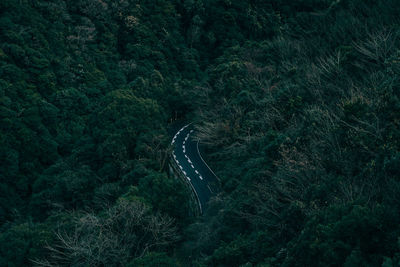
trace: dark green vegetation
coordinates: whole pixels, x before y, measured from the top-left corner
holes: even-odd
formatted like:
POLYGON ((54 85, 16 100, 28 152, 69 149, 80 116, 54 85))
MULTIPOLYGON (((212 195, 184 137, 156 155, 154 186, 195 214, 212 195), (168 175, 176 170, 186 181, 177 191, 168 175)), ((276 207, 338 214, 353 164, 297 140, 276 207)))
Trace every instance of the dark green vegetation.
POLYGON ((95 266, 400 266, 400 34, 399 25, 400 3, 396 0, 263 0, 146 0, 2 0, 0 8, 0 266, 56 265, 95 266), (189 196, 183 184, 167 175, 171 120, 195 121, 212 167, 221 179, 222 192, 214 199, 205 215, 199 218, 188 218, 189 196))

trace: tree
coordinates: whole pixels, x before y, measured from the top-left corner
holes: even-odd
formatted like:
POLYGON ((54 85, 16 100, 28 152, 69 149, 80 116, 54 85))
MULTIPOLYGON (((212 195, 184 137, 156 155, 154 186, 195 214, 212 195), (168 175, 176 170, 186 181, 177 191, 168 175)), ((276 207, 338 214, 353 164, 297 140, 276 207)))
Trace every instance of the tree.
POLYGON ((129 201, 125 199, 120 199, 115 205, 104 210, 102 214, 86 213, 78 213, 72 214, 73 218, 73 222, 72 229, 59 229, 56 233, 57 241, 48 246, 51 255, 45 259, 36 261, 37 265, 44 266, 73 265, 104 266, 124 266, 134 258, 142 257, 148 253, 155 250, 165 248, 177 241, 178 237, 174 226, 174 222, 171 218, 160 215, 153 215, 147 205, 137 200, 129 201))

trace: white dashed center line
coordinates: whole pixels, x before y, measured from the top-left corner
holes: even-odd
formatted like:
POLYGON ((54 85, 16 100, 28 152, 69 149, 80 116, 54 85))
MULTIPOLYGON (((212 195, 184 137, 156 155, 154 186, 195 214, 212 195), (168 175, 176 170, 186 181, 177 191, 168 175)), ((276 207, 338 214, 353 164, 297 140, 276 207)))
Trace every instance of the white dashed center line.
MULTIPOLYGON (((190 134, 195 130, 190 130, 190 131, 185 137, 182 143, 182 148, 184 156, 187 160, 187 161, 190 165, 192 169, 194 169, 195 174, 199 177, 200 180, 203 180, 203 178, 201 174, 195 168, 192 161, 190 159, 188 155, 186 155, 186 143, 190 136, 190 134)), ((189 182, 192 179, 188 177, 186 172, 184 171, 182 166, 179 163, 175 154, 173 152, 173 156, 179 167, 182 171, 182 172, 189 182)), ((178 132, 174 137, 172 141, 172 144, 175 143, 175 142, 178 137, 178 135, 188 126, 186 126, 179 130, 178 132)))

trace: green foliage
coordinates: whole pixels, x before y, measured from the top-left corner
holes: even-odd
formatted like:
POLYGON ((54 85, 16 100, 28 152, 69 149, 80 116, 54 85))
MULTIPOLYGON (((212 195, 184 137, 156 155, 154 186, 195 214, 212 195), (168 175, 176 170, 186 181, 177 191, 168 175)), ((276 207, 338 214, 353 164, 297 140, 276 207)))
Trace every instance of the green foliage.
MULTIPOLYGON (((208 66, 207 95, 197 103, 209 103, 197 112, 199 138, 207 145, 208 160, 221 179, 224 196, 221 206, 203 226, 214 239, 207 239, 211 252, 198 243, 198 249, 210 256, 208 264, 219 266, 262 263, 277 266, 375 266, 389 263, 397 249, 395 245, 398 235, 398 175, 395 167, 399 145, 392 137, 399 135, 398 126, 398 83, 399 73, 398 62, 389 59, 398 58, 399 32, 387 21, 394 20, 394 13, 382 5, 357 1, 319 1, 318 6, 312 0, 293 3, 281 1, 269 7, 280 12, 281 24, 279 34, 260 41, 256 38, 231 44, 208 66), (248 250, 247 238, 262 228, 272 240, 270 250, 256 251, 248 250), (224 226, 214 230, 215 220, 224 226)), ((384 2, 397 11, 397 6, 391 1, 384 2)), ((232 29, 236 26, 231 16, 232 29)), ((188 240, 187 247, 194 246, 188 240)), ((198 238, 189 234, 188 238, 198 238)), ((228 6, 234 4, 223 2, 228 6)))
POLYGON ((157 253, 151 252, 153 253, 149 253, 142 257, 138 259, 136 259, 129 263, 127 266, 132 267, 136 266, 141 267, 153 266, 168 267, 173 267, 177 264, 175 260, 164 253, 157 253))
POLYGON ((49 228, 44 224, 34 224, 30 222, 12 225, 5 231, 0 234, 0 264, 3 266, 24 266, 32 264, 31 260, 43 257, 46 253, 45 246, 53 240, 53 235, 49 228))
POLYGON ((338 206, 329 208, 316 218, 310 220, 297 240, 293 240, 289 245, 288 258, 285 259, 285 264, 289 266, 319 266, 323 265, 334 266, 353 266, 357 265, 370 266, 376 266, 380 264, 382 260, 378 255, 396 250, 396 241, 397 237, 392 235, 394 221, 398 220, 397 215, 393 214, 391 210, 386 210, 382 207, 376 207, 372 209, 356 205, 351 207, 338 206))
POLYGON ((159 173, 151 173, 140 180, 138 188, 139 194, 145 198, 150 200, 152 205, 155 209, 164 213, 168 214, 173 217, 179 219, 179 221, 183 223, 188 219, 189 207, 190 200, 188 197, 190 193, 184 185, 178 180, 174 178, 168 178, 165 174, 159 173))
POLYGON ((8 0, 0 2, 0 266, 57 265, 208 266, 399 266, 400 206, 400 133, 399 129, 400 107, 400 42, 398 1, 326 0, 248 0, 240 1, 218 0, 147 0, 59 0, 47 1, 8 0), (220 178, 222 192, 209 203, 209 207, 202 218, 188 218, 190 192, 181 182, 167 175, 170 137, 173 121, 193 121, 207 159, 220 178), (167 226, 160 233, 159 225, 167 226), (46 244, 57 250, 45 249, 46 244))

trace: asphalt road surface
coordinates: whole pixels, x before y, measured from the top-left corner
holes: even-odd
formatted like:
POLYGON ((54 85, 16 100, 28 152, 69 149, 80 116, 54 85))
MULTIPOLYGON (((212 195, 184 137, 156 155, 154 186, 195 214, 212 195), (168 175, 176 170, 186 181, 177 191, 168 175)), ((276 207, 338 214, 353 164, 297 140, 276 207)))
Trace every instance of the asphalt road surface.
POLYGON ((173 146, 172 156, 183 174, 192 186, 197 195, 199 202, 201 214, 206 209, 207 203, 217 190, 218 180, 214 173, 203 159, 200 153, 198 143, 193 137, 195 131, 193 127, 189 124, 180 129, 175 135, 171 143, 173 146))

